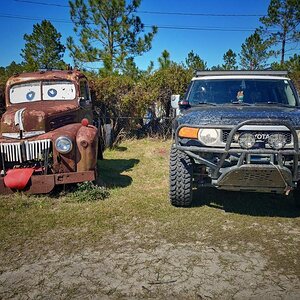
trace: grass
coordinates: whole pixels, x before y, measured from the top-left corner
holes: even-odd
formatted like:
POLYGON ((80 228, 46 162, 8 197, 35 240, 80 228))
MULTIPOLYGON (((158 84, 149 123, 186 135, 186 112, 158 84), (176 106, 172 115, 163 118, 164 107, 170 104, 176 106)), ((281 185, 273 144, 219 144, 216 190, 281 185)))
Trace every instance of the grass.
MULTIPOLYGON (((152 139, 126 141, 118 149, 105 151, 105 160, 99 162, 101 179, 107 187, 110 195, 105 200, 93 201, 70 201, 70 196, 27 196, 19 193, 9 197, 0 196, 0 269, 18 263, 18 255, 26 255, 27 261, 46 254, 51 250, 59 252, 72 251, 86 247, 96 247, 106 238, 119 233, 126 239, 140 247, 147 248, 155 247, 161 241, 174 244, 189 243, 199 243, 226 250, 230 249, 238 254, 254 250, 259 251, 268 261, 268 267, 300 277, 299 259, 300 255, 300 214, 290 198, 260 194, 245 194, 207 189, 195 192, 194 207, 186 209, 172 207, 168 200, 168 161, 170 142, 152 139)), ((106 247, 114 247, 113 243, 106 247)))

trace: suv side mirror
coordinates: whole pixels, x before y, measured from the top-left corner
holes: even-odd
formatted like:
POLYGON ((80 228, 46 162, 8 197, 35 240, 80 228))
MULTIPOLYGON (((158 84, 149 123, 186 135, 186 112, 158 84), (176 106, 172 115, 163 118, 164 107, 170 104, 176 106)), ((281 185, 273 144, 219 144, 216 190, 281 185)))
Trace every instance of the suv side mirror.
POLYGON ((171 107, 174 109, 178 109, 179 107, 180 95, 171 95, 171 107))

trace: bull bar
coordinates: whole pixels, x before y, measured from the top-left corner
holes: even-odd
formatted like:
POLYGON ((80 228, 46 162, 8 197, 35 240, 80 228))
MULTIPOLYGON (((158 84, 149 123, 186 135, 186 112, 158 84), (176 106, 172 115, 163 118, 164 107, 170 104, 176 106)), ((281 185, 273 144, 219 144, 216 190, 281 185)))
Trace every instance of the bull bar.
POLYGON ((175 143, 174 147, 179 150, 184 151, 189 156, 197 160, 213 170, 211 177, 213 179, 217 179, 220 175, 220 171, 226 159, 229 154, 241 154, 236 167, 241 167, 245 158, 246 154, 277 154, 278 158, 278 167, 284 169, 282 155, 289 155, 293 156, 292 179, 295 182, 299 180, 298 175, 299 147, 298 135, 294 127, 288 122, 284 120, 274 119, 273 120, 267 119, 252 119, 250 120, 243 121, 233 127, 226 125, 198 125, 182 124, 176 129, 175 136, 175 143), (293 149, 282 149, 278 150, 261 148, 255 149, 231 148, 234 136, 239 129, 245 125, 282 125, 287 127, 290 131, 293 138, 293 149), (179 142, 178 132, 182 127, 201 128, 230 129, 231 129, 226 142, 225 148, 189 146, 182 146, 179 142), (199 152, 214 153, 222 154, 221 155, 220 159, 216 164, 198 155, 199 152))

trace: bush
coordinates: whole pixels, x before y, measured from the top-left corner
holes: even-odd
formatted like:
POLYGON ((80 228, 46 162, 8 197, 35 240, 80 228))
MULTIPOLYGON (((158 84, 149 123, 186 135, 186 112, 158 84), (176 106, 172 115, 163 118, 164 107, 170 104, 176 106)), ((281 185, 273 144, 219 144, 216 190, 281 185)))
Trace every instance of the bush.
POLYGON ((105 187, 96 185, 92 182, 89 181, 77 184, 76 189, 72 193, 68 194, 67 198, 75 202, 81 203, 84 202, 92 202, 106 199, 110 194, 108 190, 105 187))
POLYGON ((110 146, 115 144, 119 141, 121 136, 140 136, 146 127, 147 133, 151 132, 157 134, 160 127, 164 128, 164 131, 169 132, 168 128, 171 123, 168 119, 170 116, 170 99, 172 94, 184 94, 192 76, 191 71, 187 69, 182 65, 172 63, 168 68, 160 69, 153 73, 143 73, 138 79, 134 79, 128 76, 115 74, 103 78, 99 77, 94 74, 89 74, 89 79, 93 97, 93 102, 100 112, 100 116, 103 124, 110 124, 112 128, 110 144, 105 146, 110 146), (144 115, 151 113, 151 118, 145 127, 144 115), (153 128, 148 130, 151 124, 153 128))
POLYGON ((156 97, 155 101, 157 101, 163 108, 165 112, 166 117, 170 117, 170 108, 171 104, 170 100, 172 94, 178 94, 182 96, 184 95, 190 82, 193 75, 192 71, 179 64, 172 63, 168 68, 160 69, 155 72, 151 77, 152 90, 155 91, 156 97))

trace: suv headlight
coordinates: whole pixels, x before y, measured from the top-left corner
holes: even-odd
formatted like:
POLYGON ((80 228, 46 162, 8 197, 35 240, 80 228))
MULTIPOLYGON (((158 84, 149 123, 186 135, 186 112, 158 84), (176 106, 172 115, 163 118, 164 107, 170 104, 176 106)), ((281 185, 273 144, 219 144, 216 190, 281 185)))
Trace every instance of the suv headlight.
POLYGON ((200 142, 208 146, 211 145, 215 144, 218 140, 219 142, 220 134, 220 130, 218 129, 209 128, 199 129, 199 138, 200 142))
POLYGON ((73 146, 71 139, 65 136, 61 136, 57 138, 55 142, 55 147, 57 151, 63 154, 67 154, 68 153, 72 150, 73 146))
POLYGON ((240 146, 245 149, 249 149, 253 147, 254 146, 256 141, 255 142, 255 137, 250 133, 245 133, 241 134, 238 140, 240 146))
POLYGON ((275 134, 271 134, 268 139, 268 144, 269 144, 271 148, 278 150, 283 148, 286 144, 286 138, 284 134, 278 133, 273 133, 275 134))

